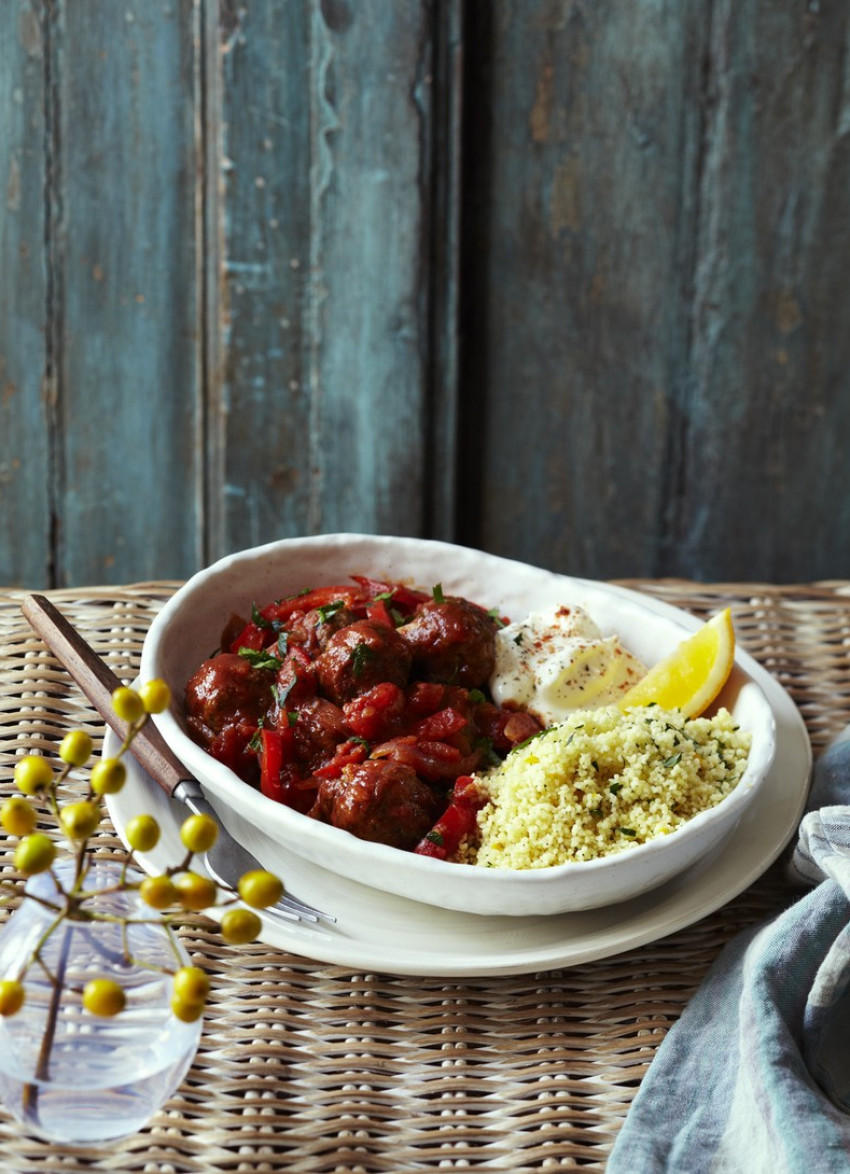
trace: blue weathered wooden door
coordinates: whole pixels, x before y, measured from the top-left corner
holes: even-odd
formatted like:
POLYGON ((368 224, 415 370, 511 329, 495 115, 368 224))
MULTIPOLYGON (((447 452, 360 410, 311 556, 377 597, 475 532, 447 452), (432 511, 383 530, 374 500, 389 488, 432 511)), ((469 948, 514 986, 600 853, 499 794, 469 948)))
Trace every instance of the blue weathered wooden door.
POLYGON ((282 536, 344 529, 448 538, 576 574, 598 577, 648 575, 795 580, 848 576, 850 365, 845 287, 850 263, 850 10, 838 0, 778 3, 769 0, 241 0, 4 0, 0 15, 0 582, 34 587, 181 577, 227 551, 282 536))

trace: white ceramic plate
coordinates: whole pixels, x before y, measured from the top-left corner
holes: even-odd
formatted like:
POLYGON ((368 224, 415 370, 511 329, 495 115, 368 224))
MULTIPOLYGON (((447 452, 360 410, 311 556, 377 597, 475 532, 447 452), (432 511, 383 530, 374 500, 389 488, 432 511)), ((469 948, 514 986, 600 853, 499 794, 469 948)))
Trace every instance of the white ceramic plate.
MULTIPOLYGON (((527 973, 567 967, 616 955, 661 938, 702 919, 742 892, 770 866, 793 835, 805 804, 811 768, 811 749, 804 723, 792 701, 771 675, 757 665, 750 670, 768 697, 776 720, 777 752, 766 782, 721 850, 653 891, 629 901, 590 911, 523 918, 469 914, 444 910, 369 888, 293 854, 283 877, 294 894, 336 915, 338 923, 322 933, 265 922, 262 941, 297 955, 354 969, 407 975, 461 977, 527 973)), ((178 828, 185 811, 165 796, 133 760, 128 758, 128 782, 120 794, 108 798, 109 813, 120 836, 130 817, 146 810, 160 819, 164 833, 156 850, 138 859, 145 871, 156 873, 183 856, 178 828)), ((227 821, 263 863, 279 856, 279 847, 248 823, 227 821)), ((108 731, 104 753, 115 753, 118 740, 108 731)))
POLYGON ((439 582, 447 595, 461 595, 516 619, 553 604, 583 606, 606 636, 615 633, 638 658, 652 665, 700 625, 695 616, 625 588, 564 576, 460 546, 387 536, 341 534, 286 540, 230 555, 192 578, 166 605, 152 623, 142 651, 142 678, 164 677, 175 696, 170 710, 154 719, 170 747, 202 785, 224 822, 246 839, 245 824, 261 830, 279 845, 268 866, 282 872, 293 854, 355 881, 405 898, 463 912, 524 916, 581 910, 621 902, 663 883, 724 843, 763 785, 775 749, 773 712, 753 674, 756 662, 741 651, 720 700, 753 738, 745 774, 729 797, 670 834, 593 861, 526 870, 470 868, 369 842, 269 800, 204 751, 186 732, 182 703, 185 684, 218 641, 221 630, 233 612, 248 615, 250 607, 308 587, 344 582, 353 574, 410 581, 427 590, 439 582))

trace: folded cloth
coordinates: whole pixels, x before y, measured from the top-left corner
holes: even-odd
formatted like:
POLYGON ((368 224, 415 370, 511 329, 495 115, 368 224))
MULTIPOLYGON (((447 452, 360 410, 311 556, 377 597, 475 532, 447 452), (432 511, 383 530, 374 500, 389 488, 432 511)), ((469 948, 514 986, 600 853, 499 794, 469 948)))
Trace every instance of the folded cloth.
POLYGON ((850 1169, 850 844, 850 726, 819 758, 790 867, 795 879, 815 887, 768 924, 745 931, 725 948, 679 1019, 660 1046, 626 1118, 607 1165, 607 1174, 797 1174, 847 1174, 850 1169))

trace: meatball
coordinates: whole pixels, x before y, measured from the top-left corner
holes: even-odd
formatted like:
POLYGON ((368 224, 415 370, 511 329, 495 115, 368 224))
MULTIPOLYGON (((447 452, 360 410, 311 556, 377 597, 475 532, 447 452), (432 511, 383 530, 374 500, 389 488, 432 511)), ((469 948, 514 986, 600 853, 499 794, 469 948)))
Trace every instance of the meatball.
POLYGON ((339 778, 321 781, 317 801, 312 814, 364 840, 381 843, 404 850, 411 850, 433 826, 440 813, 440 807, 433 791, 407 766, 384 760, 368 760, 362 763, 345 766, 339 778))
POLYGON ((245 657, 231 653, 222 653, 202 663, 186 685, 186 712, 190 728, 209 741, 209 735, 220 732, 225 725, 246 719, 256 725, 273 700, 272 687, 275 680, 274 671, 255 667, 245 657))
POLYGON ((468 688, 480 688, 487 683, 495 665, 495 623, 487 613, 473 603, 461 598, 449 598, 440 601, 432 600, 423 604, 410 622, 397 631, 412 649, 414 672, 425 680, 458 685, 468 688))
POLYGON ((345 742, 350 735, 342 710, 328 700, 316 697, 299 706, 297 710, 298 715, 293 728, 296 751, 299 759, 309 771, 315 770, 333 757, 339 744, 345 742))
POLYGON ((360 620, 335 633, 315 662, 320 687, 326 696, 339 705, 366 692, 379 683, 388 682, 403 687, 407 684, 412 662, 412 649, 393 628, 368 620, 360 620))
POLYGON ((338 631, 354 622, 355 615, 346 607, 341 602, 339 606, 331 605, 324 608, 313 609, 294 620, 289 626, 289 641, 293 644, 301 645, 312 658, 323 650, 332 636, 338 631))

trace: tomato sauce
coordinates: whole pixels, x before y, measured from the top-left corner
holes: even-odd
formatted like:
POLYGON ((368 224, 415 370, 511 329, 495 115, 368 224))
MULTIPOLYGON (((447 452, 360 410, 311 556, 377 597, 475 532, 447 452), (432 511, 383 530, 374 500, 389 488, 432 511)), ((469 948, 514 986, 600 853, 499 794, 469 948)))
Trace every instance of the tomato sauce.
POLYGON ((365 839, 450 860, 464 838, 474 830, 475 815, 487 798, 472 774, 500 762, 513 746, 540 731, 539 721, 528 713, 495 705, 487 687, 495 659, 495 634, 503 618, 460 596, 445 596, 438 586, 430 594, 398 582, 352 576, 349 583, 323 586, 252 608, 250 617, 232 616, 222 633, 220 651, 200 665, 188 683, 185 696, 187 721, 194 740, 269 798, 365 839))

